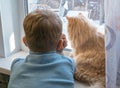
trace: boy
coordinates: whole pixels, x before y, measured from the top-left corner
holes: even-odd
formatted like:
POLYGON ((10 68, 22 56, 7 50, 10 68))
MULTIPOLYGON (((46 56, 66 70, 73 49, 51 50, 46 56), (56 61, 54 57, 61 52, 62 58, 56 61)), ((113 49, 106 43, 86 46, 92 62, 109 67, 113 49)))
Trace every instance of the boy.
POLYGON ((30 50, 30 52, 28 56, 24 59, 22 59, 20 58, 13 61, 11 69, 11 74, 9 83, 8 88, 74 88, 74 80, 73 76, 75 68, 75 65, 73 60, 66 57, 60 54, 56 53, 56 51, 60 51, 61 52, 66 45, 66 39, 64 35, 62 33, 62 23, 58 15, 51 11, 47 10, 37 10, 27 15, 24 20, 23 27, 24 25, 25 36, 23 39, 24 42, 30 50))

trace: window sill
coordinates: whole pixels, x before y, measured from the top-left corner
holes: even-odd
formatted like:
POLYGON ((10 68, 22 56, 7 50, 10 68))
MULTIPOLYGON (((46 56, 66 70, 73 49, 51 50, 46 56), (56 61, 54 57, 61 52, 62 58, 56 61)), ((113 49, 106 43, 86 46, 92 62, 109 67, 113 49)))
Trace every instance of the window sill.
POLYGON ((24 57, 28 54, 28 53, 24 51, 21 51, 17 53, 6 58, 0 58, 0 73, 6 74, 9 75, 10 73, 10 68, 13 60, 19 57, 23 58, 24 57))

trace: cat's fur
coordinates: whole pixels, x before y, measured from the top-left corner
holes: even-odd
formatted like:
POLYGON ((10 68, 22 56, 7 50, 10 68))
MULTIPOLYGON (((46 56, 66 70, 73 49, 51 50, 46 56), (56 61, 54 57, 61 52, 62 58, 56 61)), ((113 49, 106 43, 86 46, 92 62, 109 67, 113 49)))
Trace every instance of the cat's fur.
MULTIPOLYGON (((81 14, 77 15, 79 16, 73 17, 66 17, 68 21, 68 33, 69 39, 71 43, 72 48, 74 49, 74 53, 73 57, 75 58, 76 62, 76 66, 75 79, 76 79, 81 82, 89 84, 95 86, 97 84, 99 84, 99 87, 97 85, 97 88, 101 88, 105 88, 105 54, 104 35, 101 34, 97 32, 96 27, 90 23, 90 21, 81 14)), ((91 87, 94 88, 96 87, 91 87)))

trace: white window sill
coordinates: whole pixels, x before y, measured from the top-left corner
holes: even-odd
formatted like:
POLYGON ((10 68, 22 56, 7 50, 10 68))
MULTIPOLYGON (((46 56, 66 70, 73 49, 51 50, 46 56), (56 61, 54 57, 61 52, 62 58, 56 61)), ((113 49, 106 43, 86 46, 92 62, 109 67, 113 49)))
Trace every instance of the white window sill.
POLYGON ((0 73, 9 74, 10 74, 10 68, 13 60, 19 57, 23 58, 24 57, 28 54, 28 53, 24 51, 21 51, 17 53, 6 58, 0 58, 0 73))

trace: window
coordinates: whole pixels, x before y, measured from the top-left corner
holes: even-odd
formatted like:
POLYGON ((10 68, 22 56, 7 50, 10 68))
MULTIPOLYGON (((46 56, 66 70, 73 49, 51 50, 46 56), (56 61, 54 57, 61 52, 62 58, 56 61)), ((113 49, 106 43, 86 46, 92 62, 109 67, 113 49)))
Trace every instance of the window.
MULTIPOLYGON (((28 7, 27 6, 27 11, 28 13, 36 9, 50 9, 54 11, 59 14, 63 22, 63 34, 64 32, 67 36, 67 29, 66 31, 67 23, 65 16, 67 15, 68 16, 73 16, 79 13, 82 13, 91 20, 92 20, 93 23, 97 26, 101 28, 103 28, 99 31, 104 32, 104 0, 51 0, 53 1, 49 0, 27 0, 27 3, 26 3, 28 7)), ((69 41, 68 40, 68 44, 67 48, 71 48, 69 41)))

